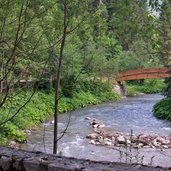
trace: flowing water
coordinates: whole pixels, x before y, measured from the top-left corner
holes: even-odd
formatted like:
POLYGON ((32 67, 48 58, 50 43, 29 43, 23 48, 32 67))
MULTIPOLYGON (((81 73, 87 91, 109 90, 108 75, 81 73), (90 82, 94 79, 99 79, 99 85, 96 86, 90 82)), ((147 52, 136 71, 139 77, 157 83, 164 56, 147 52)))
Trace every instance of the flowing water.
MULTIPOLYGON (((70 113, 71 115, 69 127, 64 136, 59 142, 59 150, 61 155, 71 157, 81 158, 102 161, 110 161, 136 163, 148 164, 152 165, 159 166, 171 167, 171 149, 164 149, 143 148, 139 149, 125 148, 111 148, 103 146, 98 146, 89 144, 88 139, 86 139, 86 135, 93 131, 89 123, 91 121, 84 118, 88 117, 99 120, 106 125, 106 129, 113 132, 118 132, 126 134, 130 134, 132 129, 134 134, 156 134, 166 136, 171 136, 171 122, 159 120, 153 116, 152 109, 154 104, 163 98, 160 94, 153 94, 151 95, 145 95, 134 97, 129 97, 116 102, 105 103, 103 104, 89 107, 73 111, 73 112, 60 115, 59 120, 59 129, 61 132, 65 129, 70 113)), ((48 122, 45 123, 37 129, 33 131, 31 135, 27 144, 23 144, 22 148, 29 150, 41 151, 49 153, 52 153, 53 131, 53 124, 48 122)))

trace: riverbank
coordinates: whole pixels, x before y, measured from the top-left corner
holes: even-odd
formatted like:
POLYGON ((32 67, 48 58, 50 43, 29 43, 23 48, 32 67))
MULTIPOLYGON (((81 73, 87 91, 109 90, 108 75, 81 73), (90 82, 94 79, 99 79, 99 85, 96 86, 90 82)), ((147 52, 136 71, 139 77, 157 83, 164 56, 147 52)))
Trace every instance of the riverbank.
MULTIPOLYGON (((29 103, 24 107, 20 111, 13 119, 0 127, 0 144, 8 145, 10 140, 18 142, 25 142, 27 139, 27 134, 30 134, 30 129, 37 127, 41 123, 53 116, 54 102, 54 91, 37 91, 29 103)), ((70 98, 62 96, 59 101, 59 112, 62 113, 73 110, 91 105, 98 104, 107 101, 112 100, 114 101, 120 98, 120 97, 117 93, 113 92, 111 87, 104 83, 100 83, 95 87, 94 87, 93 91, 85 91, 77 92, 70 98)), ((0 121, 3 121, 10 117, 14 115, 17 111, 25 102, 31 95, 32 93, 30 90, 25 92, 15 93, 11 94, 4 106, 0 108, 1 117, 0 115, 0 121)))
MULTIPOLYGON (((128 84, 127 86, 128 92, 128 96, 133 96, 138 95, 143 93, 148 94, 157 93, 161 93, 165 90, 167 85, 166 84, 164 81, 165 80, 146 80, 143 82, 144 83, 139 85, 133 84, 128 84)), ((154 116, 160 119, 167 120, 171 121, 171 97, 166 98, 166 97, 154 105, 153 110, 154 116)))
MULTIPOLYGON (((90 134, 93 130, 90 124, 94 119, 105 125, 104 130, 105 132, 116 135, 117 133, 127 136, 131 135, 131 129, 134 136, 143 135, 170 137, 171 126, 171 122, 163 121, 159 120, 153 115, 152 110, 153 105, 161 100, 164 96, 157 94, 152 94, 148 95, 144 95, 132 97, 124 98, 115 102, 104 103, 97 105, 95 105, 65 113, 59 116, 59 128, 60 136, 65 129, 67 125, 68 121, 68 117, 71 116, 70 121, 69 127, 64 136, 59 142, 58 141, 60 154, 63 156, 88 159, 99 161, 106 161, 127 162, 148 164, 150 163, 155 166, 171 167, 170 160, 170 155, 171 149, 164 149, 141 147, 143 148, 136 148, 107 146, 90 144, 88 139, 85 137, 90 134), (130 155, 123 155, 128 153, 130 155)), ((33 151, 42 151, 48 153, 52 153, 53 145, 52 138, 53 140, 53 123, 47 122, 42 124, 35 130, 33 130, 32 134, 29 138, 27 144, 23 144, 21 148, 26 150, 33 151)))
POLYGON ((164 91, 166 87, 166 85, 164 81, 164 80, 151 79, 147 79, 142 82, 139 82, 127 83, 126 88, 127 86, 128 92, 128 96, 132 96, 144 93, 145 94, 147 94, 160 93, 164 91))
MULTIPOLYGON (((36 127, 48 119, 52 117, 53 113, 54 103, 54 91, 40 90, 42 91, 37 91, 29 103, 23 108, 20 111, 13 119, 0 127, 0 144, 8 145, 10 140, 20 142, 25 142, 27 139, 27 135, 31 133, 30 129, 36 127)), ((112 91, 112 87, 105 83, 91 83, 82 85, 82 92, 81 90, 74 92, 72 97, 68 97, 62 96, 59 101, 59 113, 63 113, 91 105, 99 104, 105 102, 112 100, 113 101, 120 99, 120 95, 112 91)), ((30 91, 21 91, 20 93, 16 92, 16 93, 11 94, 4 106, 0 108, 1 117, 0 115, 0 121, 4 121, 14 115, 17 111, 31 95, 33 93, 30 91)), ((162 89, 163 85, 155 82, 150 83, 146 80, 143 86, 135 85, 128 85, 128 95, 131 96, 142 94, 142 92, 147 93, 142 89, 146 90, 148 86, 153 85, 154 90, 159 90, 158 91, 162 89)), ((154 91, 149 91, 153 93, 154 91)), ((152 90, 152 88, 148 89, 152 90)))

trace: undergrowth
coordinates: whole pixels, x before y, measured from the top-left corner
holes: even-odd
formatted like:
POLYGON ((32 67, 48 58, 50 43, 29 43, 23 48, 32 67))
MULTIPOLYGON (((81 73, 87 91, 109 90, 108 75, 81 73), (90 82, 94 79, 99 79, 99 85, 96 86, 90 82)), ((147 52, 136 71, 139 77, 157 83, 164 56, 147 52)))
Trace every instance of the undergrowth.
POLYGON ((153 93, 159 93, 163 92, 166 88, 166 83, 165 85, 164 80, 151 79, 148 79, 144 80, 144 81, 140 83, 132 84, 132 83, 127 85, 128 90, 128 94, 131 95, 137 94, 140 93, 152 94, 153 93))
MULTIPOLYGON (((54 103, 54 91, 49 91, 51 92, 41 90, 36 93, 28 104, 23 108, 20 111, 14 118, 7 123, 0 126, 0 144, 4 144, 8 143, 8 139, 13 140, 20 142, 23 142, 27 140, 27 137, 25 131, 26 129, 30 129, 37 126, 53 115, 54 103)), ((61 113, 73 110, 91 105, 97 104, 109 100, 115 100, 119 98, 119 95, 113 92, 112 93, 112 88, 105 83, 89 83, 81 85, 82 91, 78 90, 74 93, 72 97, 68 97, 62 96, 59 101, 59 112, 61 113)), ((1 122, 13 116, 17 111, 30 96, 32 91, 23 92, 23 91, 19 93, 16 92, 10 95, 6 101, 5 105, 0 108, 0 120, 1 122)))

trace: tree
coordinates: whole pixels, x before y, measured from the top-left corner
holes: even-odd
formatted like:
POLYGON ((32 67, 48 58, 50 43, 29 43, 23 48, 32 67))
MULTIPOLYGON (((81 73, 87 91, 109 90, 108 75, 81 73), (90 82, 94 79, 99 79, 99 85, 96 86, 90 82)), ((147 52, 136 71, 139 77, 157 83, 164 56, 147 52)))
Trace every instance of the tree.
POLYGON ((56 154, 57 152, 58 133, 58 108, 59 94, 60 78, 62 66, 63 56, 63 54, 65 43, 66 38, 67 34, 67 30, 69 22, 67 13, 68 7, 67 8, 68 3, 67 5, 67 0, 64 0, 63 3, 63 12, 64 10, 63 18, 64 16, 63 21, 63 32, 61 45, 60 50, 59 60, 58 64, 58 68, 56 74, 55 91, 55 98, 54 115, 54 138, 53 149, 53 153, 56 154))
POLYGON ((109 29, 114 34, 121 45, 122 45, 123 49, 127 51, 135 40, 136 40, 143 37, 147 37, 147 35, 149 32, 150 34, 148 25, 149 23, 148 18, 148 14, 147 5, 146 1, 138 1, 134 0, 128 1, 129 0, 117 1, 112 1, 108 0, 106 4, 108 8, 109 17, 108 21, 109 29))
MULTIPOLYGON (((46 8, 45 6, 47 5, 44 1, 40 3, 37 1, 33 2, 28 0, 21 1, 23 2, 15 1, 12 2, 8 1, 5 2, 1 1, 1 27, 0 42, 1 46, 0 48, 1 52, 0 69, 0 80, 1 84, 5 83, 5 91, 0 98, 0 108, 4 105, 8 98, 11 94, 9 91, 11 87, 17 86, 19 79, 24 79, 26 80, 31 79, 33 83, 35 79, 39 80, 44 73, 45 69, 47 65, 48 52, 49 48, 48 46, 46 37, 44 35, 44 30, 40 27, 39 20, 44 17, 45 13, 47 13, 51 6, 46 8), (46 50, 42 50, 43 47, 46 50)), ((19 112, 31 99, 35 92, 37 86, 33 86, 33 92, 31 96, 27 99, 23 105, 12 114, 6 120, 1 122, 0 125, 13 119, 19 112)))
MULTIPOLYGON (((170 68, 171 66, 171 1, 169 0, 164 0, 161 6, 161 11, 159 21, 159 26, 160 44, 160 48, 162 59, 163 60, 166 67, 170 68)), ((168 85, 166 90, 167 94, 167 96, 171 96, 171 78, 168 78, 166 81, 168 85)))

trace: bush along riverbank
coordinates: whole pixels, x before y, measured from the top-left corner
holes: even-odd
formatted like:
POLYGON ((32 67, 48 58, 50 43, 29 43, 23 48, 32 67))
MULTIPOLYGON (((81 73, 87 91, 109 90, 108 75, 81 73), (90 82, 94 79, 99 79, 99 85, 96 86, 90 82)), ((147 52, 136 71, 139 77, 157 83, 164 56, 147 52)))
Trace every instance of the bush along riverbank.
POLYGON ((163 92, 166 88, 166 84, 165 84, 164 80, 160 79, 161 80, 153 79, 147 79, 141 82, 137 82, 135 81, 131 83, 127 83, 127 86, 126 86, 128 90, 128 96, 133 96, 141 93, 150 94, 155 93, 159 93, 163 92))
POLYGON ((153 112, 154 114, 157 118, 171 121, 171 97, 167 97, 169 98, 165 98, 161 100, 161 101, 156 104, 155 105, 153 109, 153 112))
MULTIPOLYGON (((19 142, 23 142, 27 140, 27 131, 32 128, 37 126, 49 118, 52 117, 54 108, 54 92, 52 91, 38 90, 27 105, 21 109, 19 113, 11 120, 1 126, 0 127, 0 144, 4 144, 8 145, 10 140, 19 142)), ((116 100, 120 98, 118 94, 112 91, 112 87, 105 83, 92 83, 90 84, 84 84, 85 88, 81 91, 75 91, 71 97, 62 96, 59 101, 59 112, 61 113, 73 110, 90 105, 98 104, 107 101, 112 100, 116 100)), ((32 91, 28 91, 24 92, 19 92, 21 93, 16 92, 12 94, 8 97, 7 101, 4 106, 0 108, 0 122, 4 121, 8 118, 12 117, 17 111, 31 95, 32 91)))

